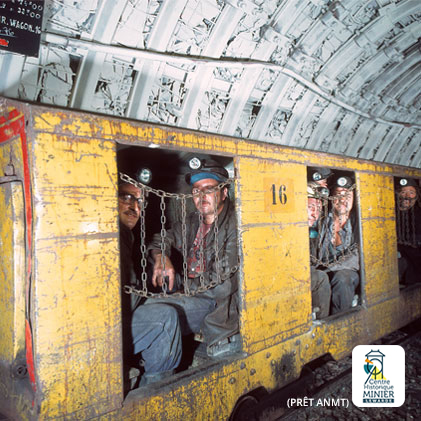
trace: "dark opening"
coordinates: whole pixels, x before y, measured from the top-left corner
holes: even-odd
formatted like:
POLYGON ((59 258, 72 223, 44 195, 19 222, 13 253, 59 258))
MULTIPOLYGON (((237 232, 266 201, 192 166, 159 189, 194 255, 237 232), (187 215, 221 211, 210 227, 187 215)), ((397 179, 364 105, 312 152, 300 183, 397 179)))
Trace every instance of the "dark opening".
POLYGON ((322 319, 328 316, 342 313, 351 309, 361 303, 360 248, 359 222, 356 184, 354 172, 321 167, 309 167, 307 173, 307 192, 311 274, 312 310, 314 319, 322 319))
MULTIPOLYGON (((127 294, 122 290, 123 345, 124 355, 125 386, 126 392, 142 383, 142 377, 146 379, 147 364, 143 363, 144 353, 134 351, 132 331, 133 307, 131 303, 133 295, 139 299, 134 308, 141 307, 151 309, 150 304, 162 299, 167 301, 163 304, 176 308, 182 331, 182 357, 180 362, 172 372, 178 372, 205 364, 214 364, 216 360, 240 351, 241 341, 238 330, 234 334, 220 339, 207 343, 203 329, 183 329, 189 319, 184 313, 184 309, 177 304, 178 299, 210 298, 218 288, 230 282, 234 282, 232 276, 237 276, 235 266, 226 276, 225 265, 226 249, 224 235, 228 235, 230 225, 220 219, 219 231, 209 231, 204 238, 199 237, 199 250, 203 253, 200 258, 207 259, 205 266, 209 266, 209 274, 214 272, 225 274, 217 277, 217 283, 213 275, 208 278, 201 276, 200 287, 196 291, 192 286, 194 281, 187 277, 185 269, 190 267, 186 257, 192 248, 191 241, 197 236, 189 217, 199 214, 191 196, 193 187, 185 181, 185 174, 190 172, 189 162, 194 156, 202 162, 211 159, 227 170, 229 179, 234 178, 233 158, 185 152, 122 145, 118 145, 117 150, 118 171, 137 181, 139 171, 146 168, 150 170, 152 177, 150 182, 144 184, 145 188, 140 196, 147 200, 141 200, 135 207, 140 209, 140 215, 144 215, 130 231, 133 235, 132 257, 135 280, 130 284, 139 294, 127 294), (172 247, 170 259, 176 274, 175 286, 170 290, 169 277, 165 277, 165 287, 152 282, 155 264, 152 251, 147 247, 156 244, 157 238, 162 246, 169 233, 174 232, 184 222, 186 236, 181 239, 186 245, 184 256, 182 246, 172 247), (206 247, 211 247, 212 241, 220 252, 211 254, 206 247), (221 265, 221 270, 213 269, 215 265, 221 265), (186 207, 183 211, 183 200, 186 207), (211 239, 218 237, 217 242, 211 239), (219 258, 214 258, 217 253, 219 258)), ((229 305, 229 318, 227 325, 236 317, 238 322, 238 290, 231 295, 228 303, 218 305, 229 305), (237 314, 230 314, 236 305, 237 314)), ((234 210, 234 185, 227 185, 227 201, 234 210)), ((128 230, 120 225, 120 249, 123 254, 124 244, 121 236, 128 230)), ((126 270, 122 261, 121 267, 122 283, 127 285, 127 275, 123 276, 126 270)), ((213 313, 217 308, 216 303, 208 313, 213 313)), ((224 210, 228 205, 224 201, 224 210)), ((221 211, 220 218, 225 214, 221 211)))

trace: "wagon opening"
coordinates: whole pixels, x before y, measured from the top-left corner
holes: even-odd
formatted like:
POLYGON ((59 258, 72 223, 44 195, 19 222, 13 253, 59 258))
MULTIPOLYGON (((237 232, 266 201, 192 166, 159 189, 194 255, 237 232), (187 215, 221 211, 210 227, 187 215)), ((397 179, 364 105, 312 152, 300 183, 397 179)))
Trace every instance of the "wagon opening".
POLYGON ((398 271, 399 277, 399 287, 402 289, 420 283, 421 263, 421 210, 420 183, 419 179, 404 176, 402 177, 394 177, 395 201, 396 230, 397 240, 398 271))
POLYGON ((219 361, 240 351, 238 277, 239 260, 235 209, 233 160, 228 157, 122 145, 117 147, 118 178, 118 209, 119 213, 122 298, 122 320, 125 391, 163 379, 179 372, 219 361), (161 351, 158 359, 153 348, 161 351))
POLYGON ((353 172, 324 167, 307 167, 307 194, 311 279, 312 307, 313 319, 323 319, 329 316, 343 313, 357 306, 362 303, 361 270, 360 255, 361 245, 359 232, 360 228, 356 182, 356 177, 353 172))

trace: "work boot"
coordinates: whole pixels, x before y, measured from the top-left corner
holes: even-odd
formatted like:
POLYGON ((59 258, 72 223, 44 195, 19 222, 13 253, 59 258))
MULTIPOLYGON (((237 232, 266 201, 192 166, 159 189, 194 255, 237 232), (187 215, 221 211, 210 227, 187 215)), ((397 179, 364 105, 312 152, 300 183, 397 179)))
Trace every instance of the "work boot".
POLYGON ((164 379, 171 376, 171 375, 175 374, 175 370, 167 370, 169 371, 165 371, 156 373, 144 373, 141 378, 139 385, 139 387, 140 387, 154 383, 164 379))
POLYGON ((227 356, 236 353, 241 350, 242 346, 241 335, 239 334, 235 334, 216 343, 207 347, 207 355, 211 357, 218 357, 227 356))

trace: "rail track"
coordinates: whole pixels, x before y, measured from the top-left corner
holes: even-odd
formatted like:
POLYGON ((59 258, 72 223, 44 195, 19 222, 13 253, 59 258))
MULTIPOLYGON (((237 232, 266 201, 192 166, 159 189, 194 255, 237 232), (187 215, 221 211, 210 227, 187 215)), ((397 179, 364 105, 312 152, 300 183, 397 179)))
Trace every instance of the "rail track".
POLYGON ((352 360, 350 356, 336 362, 327 355, 305 366, 299 379, 291 384, 269 395, 259 390, 253 395, 246 396, 239 400, 231 416, 230 421, 270 421, 281 420, 285 421, 308 420, 316 421, 322 419, 327 421, 342 420, 374 420, 378 419, 411 420, 421 419, 421 319, 410 324, 374 342, 373 345, 401 345, 406 351, 406 399, 403 406, 392 408, 359 408, 352 404, 352 360), (288 401, 290 399, 304 399, 299 404, 307 406, 296 406, 288 409, 288 401))

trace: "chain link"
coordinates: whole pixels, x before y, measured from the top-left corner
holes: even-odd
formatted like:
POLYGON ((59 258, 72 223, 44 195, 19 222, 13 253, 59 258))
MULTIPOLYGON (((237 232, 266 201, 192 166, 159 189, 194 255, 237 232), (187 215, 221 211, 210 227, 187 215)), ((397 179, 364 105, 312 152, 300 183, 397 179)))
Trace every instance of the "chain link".
MULTIPOLYGON (((416 202, 411 208, 407 210, 400 210, 398 205, 396 208, 397 232, 397 243, 401 245, 405 245, 417 248, 416 231, 415 210, 416 202)), ((396 203, 399 203, 399 194, 396 194, 396 203)))
POLYGON ((181 196, 181 211, 182 221, 181 225, 182 229, 182 244, 183 266, 183 282, 185 294, 188 296, 190 295, 190 290, 188 280, 188 276, 187 253, 187 232, 186 219, 187 215, 186 204, 186 198, 181 196))
MULTIPOLYGON (((315 257, 312 253, 310 256, 311 264, 317 266, 323 266, 327 268, 335 266, 341 263, 346 259, 348 255, 352 254, 355 249, 359 245, 352 245, 339 251, 339 255, 335 253, 332 256, 329 252, 329 243, 326 241, 322 241, 317 244, 316 253, 315 257), (317 257, 321 255, 321 258, 317 257)), ((329 202, 344 199, 346 200, 345 195, 335 195, 327 197, 316 191, 314 196, 318 199, 322 200, 322 214, 318 220, 318 232, 321 233, 323 232, 327 234, 330 228, 327 224, 328 222, 329 202)), ((336 248, 335 243, 335 231, 333 228, 332 246, 336 248)), ((354 184, 347 190, 352 191, 356 191, 356 184, 354 184)), ((342 226, 344 216, 339 214, 339 222, 342 226)))
MULTIPOLYGON (((206 284, 204 279, 203 270, 205 262, 205 256, 203 244, 203 215, 199 212, 199 258, 200 266, 202 269, 200 275, 200 285, 195 289, 190 289, 189 284, 187 259, 188 255, 187 244, 187 225, 186 227, 187 213, 186 200, 193 198, 194 194, 174 193, 169 193, 159 189, 154 189, 135 180, 126 174, 120 172, 119 175, 121 180, 133 185, 142 190, 143 194, 154 194, 160 198, 161 246, 161 263, 164 273, 166 264, 165 253, 166 249, 165 240, 167 235, 165 209, 166 211, 165 199, 169 198, 181 201, 181 209, 182 219, 181 223, 182 235, 183 277, 184 292, 175 292, 168 296, 168 285, 166 279, 163 279, 162 292, 158 293, 154 293, 147 290, 147 274, 146 270, 147 262, 147 251, 145 241, 146 234, 145 223, 145 206, 142 204, 140 219, 140 244, 142 273, 141 277, 142 283, 141 289, 126 285, 124 289, 127 294, 134 294, 143 297, 168 297, 193 296, 213 288, 223 282, 220 272, 220 262, 218 250, 218 234, 219 232, 217 211, 214 223, 215 245, 215 265, 217 272, 217 278, 206 284)), ((225 187, 234 182, 234 179, 229 179, 213 188, 215 192, 225 187)), ((223 279, 226 279, 238 270, 238 266, 234 266, 223 279)), ((204 194, 200 191, 201 201, 204 194)))
MULTIPOLYGON (((217 276, 216 280, 212 281, 217 284, 221 283, 220 269, 219 248, 219 242, 218 237, 219 233, 218 220, 218 211, 217 206, 215 206, 214 213, 214 232, 215 240, 214 238, 215 252, 215 269, 217 276)), ((217 203, 216 193, 215 191, 214 196, 215 203, 217 203)), ((220 190, 220 194, 222 194, 222 190, 220 190)))
POLYGON ((161 219, 160 217, 161 225, 161 233, 160 231, 161 239, 161 253, 160 260, 161 258, 162 276, 162 287, 163 295, 166 296, 168 288, 166 280, 167 276, 164 276, 166 268, 166 253, 165 255, 166 247, 166 242, 165 244, 166 236, 166 231, 165 224, 166 226, 165 205, 165 197, 161 196, 160 201, 161 219))
MULTIPOLYGON (((200 286, 199 288, 201 289, 205 288, 204 271, 204 266, 205 262, 204 255, 204 246, 203 242, 204 238, 203 233, 204 228, 203 223, 203 216, 202 212, 198 212, 199 220, 199 263, 198 267, 200 270, 199 276, 200 286)), ((199 207, 202 208, 203 195, 200 191, 199 207)))
POLYGON ((140 216, 140 242, 141 266, 142 270, 141 275, 142 291, 147 292, 147 270, 146 272, 147 264, 147 253, 145 240, 146 240, 145 218, 146 198, 146 192, 141 188, 142 195, 144 199, 141 203, 140 216))

